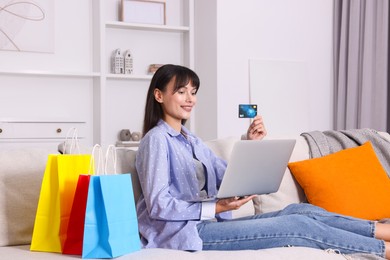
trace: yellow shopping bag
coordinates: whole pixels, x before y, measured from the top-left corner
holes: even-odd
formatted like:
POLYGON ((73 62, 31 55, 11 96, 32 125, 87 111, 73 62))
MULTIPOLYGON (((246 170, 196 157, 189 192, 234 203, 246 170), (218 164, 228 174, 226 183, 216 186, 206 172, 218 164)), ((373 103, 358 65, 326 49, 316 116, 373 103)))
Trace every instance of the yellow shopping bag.
POLYGON ((54 252, 61 253, 66 236, 70 213, 79 175, 84 174, 89 172, 91 155, 77 155, 73 154, 65 155, 49 155, 43 178, 38 205, 30 250, 35 251, 54 252))

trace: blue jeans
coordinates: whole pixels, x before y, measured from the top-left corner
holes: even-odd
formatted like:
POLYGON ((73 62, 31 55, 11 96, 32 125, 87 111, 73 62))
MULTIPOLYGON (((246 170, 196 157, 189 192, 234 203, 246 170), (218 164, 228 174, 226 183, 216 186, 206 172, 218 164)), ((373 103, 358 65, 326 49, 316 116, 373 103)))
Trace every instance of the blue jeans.
POLYGON ((290 246, 299 246, 316 248, 321 249, 335 249, 344 254, 357 253, 369 253, 384 257, 385 253, 385 242, 374 238, 375 230, 375 222, 334 214, 317 207, 310 204, 302 203, 304 204, 293 204, 280 211, 273 212, 236 219, 219 222, 209 221, 203 221, 197 225, 199 234, 203 242, 203 250, 231 250, 260 249, 290 246))

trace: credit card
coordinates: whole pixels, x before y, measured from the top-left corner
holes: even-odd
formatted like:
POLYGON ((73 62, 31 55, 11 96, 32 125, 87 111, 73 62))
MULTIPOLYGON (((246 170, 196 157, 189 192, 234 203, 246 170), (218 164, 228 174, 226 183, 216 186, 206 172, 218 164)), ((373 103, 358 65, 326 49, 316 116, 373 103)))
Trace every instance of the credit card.
POLYGON ((257 105, 255 104, 239 104, 238 111, 239 118, 254 118, 257 114, 257 105))

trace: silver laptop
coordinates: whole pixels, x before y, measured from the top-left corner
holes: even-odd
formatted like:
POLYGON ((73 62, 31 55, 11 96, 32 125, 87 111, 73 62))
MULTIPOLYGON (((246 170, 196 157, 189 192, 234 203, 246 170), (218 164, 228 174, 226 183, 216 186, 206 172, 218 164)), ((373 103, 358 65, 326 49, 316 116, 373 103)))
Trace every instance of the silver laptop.
POLYGON ((292 139, 281 139, 279 140, 265 140, 257 141, 245 140, 237 141, 234 146, 220 187, 217 195, 213 197, 201 198, 194 201, 205 201, 238 196, 240 197, 255 194, 259 195, 273 193, 278 191, 295 144, 296 140, 292 139))

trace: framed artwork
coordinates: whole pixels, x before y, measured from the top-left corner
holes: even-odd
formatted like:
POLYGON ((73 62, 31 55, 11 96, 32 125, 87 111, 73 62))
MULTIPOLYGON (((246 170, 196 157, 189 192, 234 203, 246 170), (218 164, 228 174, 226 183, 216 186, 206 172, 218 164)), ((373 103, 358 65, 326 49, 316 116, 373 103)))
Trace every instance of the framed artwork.
POLYGON ((0 50, 26 51, 33 52, 41 52, 54 53, 54 1, 50 0, 0 0, 0 50))
POLYGON ((155 0, 151 1, 147 0, 121 0, 121 14, 120 20, 124 22, 133 23, 153 24, 164 25, 166 22, 166 5, 165 0, 155 0))

